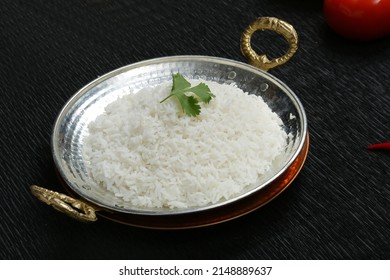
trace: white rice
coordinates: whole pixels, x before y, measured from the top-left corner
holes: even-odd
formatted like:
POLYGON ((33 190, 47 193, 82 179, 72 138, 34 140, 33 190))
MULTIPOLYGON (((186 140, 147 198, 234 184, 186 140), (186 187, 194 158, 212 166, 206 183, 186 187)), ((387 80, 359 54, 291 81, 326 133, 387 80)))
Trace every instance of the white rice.
MULTIPOLYGON (((188 117, 182 111, 175 97, 171 97, 161 104, 160 101, 169 95, 172 83, 166 83, 153 88, 146 88, 134 94, 128 94, 107 106, 104 113, 89 125, 89 134, 85 140, 85 157, 89 164, 87 168, 91 177, 103 187, 112 192, 119 198, 137 207, 158 208, 184 208, 208 205, 230 198, 261 179, 271 168, 276 158, 285 149, 287 134, 281 129, 282 122, 260 97, 249 95, 233 85, 222 85, 215 82, 204 81, 215 96, 209 104, 201 104, 201 114, 196 117, 188 117)), ((192 86, 198 84, 200 80, 190 80, 192 86)))

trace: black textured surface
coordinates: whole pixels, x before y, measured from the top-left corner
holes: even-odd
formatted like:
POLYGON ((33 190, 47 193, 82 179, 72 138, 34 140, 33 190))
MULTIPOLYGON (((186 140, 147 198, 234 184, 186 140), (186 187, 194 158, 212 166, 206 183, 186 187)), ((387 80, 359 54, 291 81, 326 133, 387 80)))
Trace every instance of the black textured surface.
MULTIPOLYGON (((0 164, 0 259, 366 259, 390 259, 390 153, 382 151, 367 151, 366 146, 371 143, 390 140, 390 38, 367 43, 353 43, 336 36, 327 28, 322 15, 322 1, 253 0, 247 1, 150 1, 78 0, 31 1, 3 0, 0 9, 0 164), (236 220, 212 227, 181 231, 163 231, 134 228, 101 219, 92 225, 79 223, 37 201, 29 192, 29 185, 34 183, 63 192, 56 177, 50 151, 50 136, 55 118, 64 104, 76 91, 95 78, 119 67, 146 59, 170 55, 193 54, 218 56, 245 62, 239 50, 239 39, 244 28, 258 16, 274 16, 293 24, 299 35, 299 51, 287 64, 270 72, 286 83, 300 98, 306 110, 311 136, 311 148, 306 164, 294 183, 279 197, 265 207, 236 220)), ((273 35, 256 33, 254 40, 257 49, 275 55, 282 52, 283 41, 273 35)))

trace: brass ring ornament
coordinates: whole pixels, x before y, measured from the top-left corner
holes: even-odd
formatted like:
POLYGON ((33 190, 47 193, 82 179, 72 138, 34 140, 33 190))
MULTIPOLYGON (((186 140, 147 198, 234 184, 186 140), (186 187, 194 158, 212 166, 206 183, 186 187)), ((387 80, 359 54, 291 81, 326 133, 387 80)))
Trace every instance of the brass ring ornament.
POLYGON ((37 197, 40 200, 48 205, 50 205, 55 209, 77 220, 85 222, 92 222, 98 220, 95 213, 96 209, 89 205, 81 201, 60 193, 56 192, 34 185, 33 184, 30 188, 33 195, 37 197))
POLYGON ((270 69, 283 64, 289 60, 294 54, 297 50, 298 46, 298 36, 293 26, 283 21, 273 17, 260 17, 251 23, 245 30, 242 36, 240 45, 242 54, 248 59, 248 63, 263 70, 267 71, 270 69), (260 30, 261 31, 267 30, 271 30, 276 32, 284 37, 287 41, 289 45, 288 51, 282 56, 274 59, 270 59, 264 54, 258 55, 253 49, 251 45, 251 40, 252 36, 255 32, 260 30))

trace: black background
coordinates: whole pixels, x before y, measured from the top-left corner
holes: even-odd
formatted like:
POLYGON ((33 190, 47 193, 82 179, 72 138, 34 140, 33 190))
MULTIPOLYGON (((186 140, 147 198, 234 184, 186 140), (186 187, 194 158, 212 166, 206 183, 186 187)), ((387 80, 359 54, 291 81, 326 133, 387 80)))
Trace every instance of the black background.
MULTIPOLYGON (((372 143, 390 141, 390 37, 365 43, 351 42, 337 36, 327 27, 322 14, 322 1, 253 0, 247 1, 225 1, 75 0, 31 1, 3 0, 0 4, 0 164, 0 259, 390 259, 390 179, 390 154, 386 151, 369 151, 366 147, 372 143), (30 194, 29 185, 36 184, 63 192, 56 176, 50 149, 52 127, 58 113, 67 100, 79 89, 99 76, 122 66, 151 58, 175 55, 205 55, 222 57, 246 62, 239 49, 239 41, 244 28, 258 16, 273 16, 293 24, 299 35, 299 49, 295 56, 286 64, 269 72, 283 81, 297 94, 304 106, 308 117, 311 142, 310 151, 305 166, 294 182, 283 194, 266 206, 241 218, 215 226, 191 230, 167 231, 144 229, 118 224, 102 218, 91 224, 79 223, 41 203, 30 194)), ((257 32, 252 40, 256 50, 275 56, 282 54, 286 45, 282 39, 268 32, 257 32)))

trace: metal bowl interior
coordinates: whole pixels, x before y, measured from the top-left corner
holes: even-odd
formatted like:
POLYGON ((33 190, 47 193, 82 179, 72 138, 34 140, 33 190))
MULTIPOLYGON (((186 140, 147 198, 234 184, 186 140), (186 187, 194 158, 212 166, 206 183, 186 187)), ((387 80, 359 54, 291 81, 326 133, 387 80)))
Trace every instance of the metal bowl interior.
POLYGON ((306 139, 307 129, 307 121, 302 104, 293 92, 283 83, 271 75, 249 65, 235 61, 221 58, 202 56, 174 56, 148 60, 123 67, 98 78, 80 90, 69 100, 60 113, 54 126, 52 137, 52 152, 57 169, 64 182, 76 193, 93 204, 103 208, 125 213, 141 215, 174 215, 208 210, 235 202, 261 190, 277 178, 290 167, 301 151, 306 139), (122 96, 149 86, 154 86, 172 79, 172 74, 177 72, 191 79, 199 78, 220 83, 234 84, 246 92, 260 96, 268 105, 283 121, 283 128, 290 136, 284 151, 273 168, 267 175, 251 186, 246 187, 243 192, 228 200, 221 201, 217 203, 196 208, 180 209, 162 209, 138 208, 120 199, 99 185, 89 176, 83 156, 84 140, 88 133, 88 126, 96 117, 104 112, 104 108, 110 103, 122 96))

